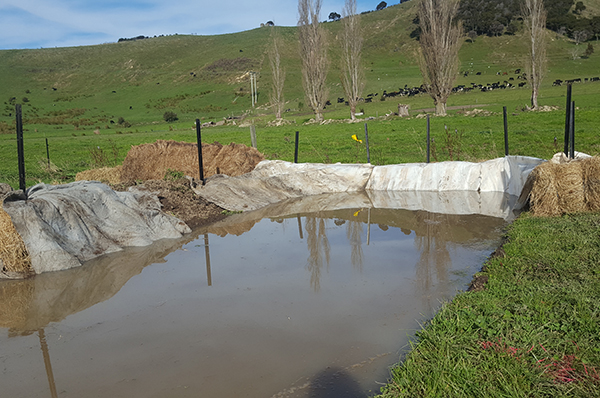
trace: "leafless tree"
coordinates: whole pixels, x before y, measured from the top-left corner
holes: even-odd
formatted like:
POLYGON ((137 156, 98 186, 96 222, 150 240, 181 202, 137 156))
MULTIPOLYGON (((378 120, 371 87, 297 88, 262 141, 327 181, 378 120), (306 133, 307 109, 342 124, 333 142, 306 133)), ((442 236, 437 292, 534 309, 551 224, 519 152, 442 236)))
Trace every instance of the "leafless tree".
POLYGON ((350 107, 351 119, 355 120, 356 107, 365 85, 364 71, 362 67, 362 50, 363 38, 360 23, 360 15, 357 15, 357 9, 356 0, 346 0, 344 8, 342 11, 344 28, 341 36, 342 58, 342 74, 341 78, 343 87, 350 107))
POLYGON ((525 34, 529 43, 529 52, 527 61, 528 81, 532 89, 531 102, 532 109, 538 109, 538 100, 539 88, 545 73, 546 61, 546 41, 545 37, 546 17, 546 12, 543 4, 543 0, 524 0, 521 4, 521 8, 525 29, 525 34))
POLYGON ((426 89, 434 101, 437 115, 445 115, 447 99, 451 92, 453 84, 457 76, 459 67, 458 52, 462 43, 462 25, 456 18, 459 4, 459 0, 421 0, 419 7, 419 17, 421 32, 419 41, 421 50, 420 67, 426 89))
POLYGON ((326 38, 324 29, 319 22, 319 16, 322 4, 322 0, 298 0, 298 6, 299 18, 298 25, 300 53, 302 61, 302 65, 303 85, 308 103, 315 113, 315 118, 318 122, 323 120, 323 111, 326 101, 327 92, 326 81, 328 66, 326 42, 326 38))
POLYGON ((279 28, 272 27, 271 36, 271 44, 268 51, 272 75, 272 81, 271 104, 275 107, 276 119, 281 119, 283 110, 285 103, 283 91, 285 79, 285 71, 281 65, 281 61, 280 50, 283 46, 283 41, 279 33, 279 28))

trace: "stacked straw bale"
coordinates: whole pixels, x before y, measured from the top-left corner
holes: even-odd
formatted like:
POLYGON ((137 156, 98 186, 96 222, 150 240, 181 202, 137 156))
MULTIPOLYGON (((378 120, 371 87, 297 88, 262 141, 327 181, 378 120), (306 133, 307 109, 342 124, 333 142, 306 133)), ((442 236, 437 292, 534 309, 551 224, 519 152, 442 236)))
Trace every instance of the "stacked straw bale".
POLYGON ((11 219, 2 206, 2 197, 0 197, 0 278, 5 277, 13 278, 26 277, 32 274, 31 261, 25 245, 21 237, 17 232, 11 219))
POLYGON ((529 197, 531 213, 536 216, 557 216, 561 214, 600 210, 600 158, 592 157, 582 160, 559 164, 551 162, 544 163, 536 167, 531 173, 530 178, 533 182, 529 197))
MULTIPOLYGON (((182 142, 158 140, 156 143, 133 146, 128 153, 124 161, 121 175, 122 181, 149 180, 163 179, 168 170, 181 172, 195 178, 199 178, 198 156, 197 144, 182 142)), ((264 160, 264 156, 254 148, 239 144, 232 143, 224 146, 216 142, 212 144, 202 144, 202 151, 204 174, 205 178, 217 174, 225 174, 231 176, 237 176, 252 171, 260 161, 264 160)))
POLYGON ((122 164, 112 168, 106 167, 95 169, 87 170, 77 173, 75 179, 76 181, 80 181, 84 180, 89 181, 99 181, 105 183, 113 184, 117 184, 121 182, 121 178, 122 164))

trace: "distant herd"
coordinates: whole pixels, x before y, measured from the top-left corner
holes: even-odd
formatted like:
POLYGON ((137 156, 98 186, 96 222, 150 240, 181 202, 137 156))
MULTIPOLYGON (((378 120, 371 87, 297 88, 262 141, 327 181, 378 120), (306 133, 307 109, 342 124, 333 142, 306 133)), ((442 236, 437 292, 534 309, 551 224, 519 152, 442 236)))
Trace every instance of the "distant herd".
MULTIPOLYGON (((526 73, 522 73, 520 68, 514 71, 517 80, 522 80, 518 83, 510 83, 515 81, 515 77, 510 77, 506 80, 485 84, 470 83, 470 86, 460 85, 452 88, 452 93, 467 92, 477 89, 483 92, 517 87, 524 87, 527 83, 527 77, 526 73)), ((424 85, 416 87, 409 87, 406 85, 397 91, 388 92, 385 89, 380 96, 379 93, 371 93, 363 98, 359 98, 359 101, 367 103, 372 102, 374 98, 379 96, 382 101, 386 98, 393 98, 399 96, 406 96, 410 97, 419 94, 426 93, 424 85)), ((560 86, 564 84, 569 84, 586 82, 595 82, 600 81, 600 77, 594 77, 590 78, 579 78, 567 80, 562 80, 558 79, 553 82, 553 86, 560 86)), ((466 71, 460 73, 466 78, 470 74, 474 74, 478 76, 482 74, 481 72, 472 72, 466 71)), ((344 103, 348 106, 348 102, 342 97, 337 97, 337 103, 344 103)), ((496 75, 508 75, 508 72, 497 72, 496 75)), ((329 101, 325 105, 332 105, 329 101)))

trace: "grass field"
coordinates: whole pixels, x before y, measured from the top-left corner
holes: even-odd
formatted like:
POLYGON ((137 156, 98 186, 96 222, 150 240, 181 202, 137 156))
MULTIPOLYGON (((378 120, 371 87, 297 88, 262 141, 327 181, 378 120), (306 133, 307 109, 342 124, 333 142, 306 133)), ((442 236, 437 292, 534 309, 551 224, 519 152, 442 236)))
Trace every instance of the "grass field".
MULTIPOLYGON (((292 124, 281 127, 267 127, 275 117, 268 104, 270 73, 266 50, 272 28, 261 28, 233 34, 213 36, 174 35, 127 42, 82 47, 0 51, 0 160, 0 181, 18 185, 15 128, 15 103, 22 104, 25 129, 25 157, 28 186, 40 182, 69 182, 77 172, 88 168, 121 163, 130 146, 162 139, 195 141, 194 120, 219 121, 226 117, 236 117, 236 123, 255 124, 258 134, 258 149, 269 158, 292 160, 294 132, 300 131, 300 162, 366 162, 366 149, 349 138, 352 134, 364 135, 364 123, 346 124, 340 121, 349 117, 349 108, 336 100, 344 96, 339 79, 339 52, 336 37, 342 26, 340 22, 325 23, 330 43, 328 86, 331 104, 325 111, 325 118, 336 122, 322 126, 304 125, 313 116, 303 97, 295 27, 279 28, 286 44, 282 57, 286 73, 285 95, 288 110, 283 117, 292 124), (251 107, 248 71, 258 71, 258 107, 251 107), (167 125, 162 118, 165 111, 176 112, 180 120, 167 125), (51 166, 47 166, 45 139, 49 142, 51 166)), ((435 160, 455 159, 478 161, 504 155, 501 108, 506 105, 509 115, 510 153, 548 158, 561 147, 564 125, 565 87, 552 87, 554 79, 582 78, 583 82, 574 86, 573 98, 578 108, 576 118, 577 150, 593 154, 599 153, 596 142, 600 97, 600 82, 588 82, 584 79, 600 76, 600 48, 588 58, 573 58, 574 43, 549 31, 548 72, 540 91, 539 105, 554 107, 555 111, 539 113, 521 111, 530 101, 530 91, 527 87, 487 92, 474 91, 450 95, 447 106, 456 107, 447 118, 432 118, 432 135, 435 141, 435 160), (474 117, 463 116, 471 107, 486 111, 474 117)), ((416 59, 417 42, 409 37, 417 2, 407 2, 362 16, 365 38, 363 57, 367 81, 364 94, 379 94, 372 103, 360 103, 358 107, 369 120, 371 160, 375 164, 384 164, 421 161, 425 159, 425 120, 413 117, 434 106, 428 95, 380 99, 382 93, 420 85, 422 81, 416 59), (398 103, 409 104, 413 118, 381 118, 397 110, 398 103)), ((462 69, 455 84, 519 83, 515 69, 524 69, 523 59, 526 49, 522 35, 479 38, 463 43, 460 55, 462 69)), ((204 129, 203 141, 250 143, 249 129, 230 125, 204 129)))

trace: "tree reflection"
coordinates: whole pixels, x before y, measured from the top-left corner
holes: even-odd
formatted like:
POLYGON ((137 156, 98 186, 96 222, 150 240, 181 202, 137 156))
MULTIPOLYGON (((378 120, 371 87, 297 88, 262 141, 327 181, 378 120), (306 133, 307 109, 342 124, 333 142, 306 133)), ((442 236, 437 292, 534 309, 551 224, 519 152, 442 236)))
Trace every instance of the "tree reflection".
POLYGON ((308 270, 311 274, 310 283, 315 292, 320 291, 320 279, 323 266, 323 258, 328 268, 330 261, 330 246, 329 241, 326 235, 325 221, 323 218, 311 217, 306 216, 306 222, 307 244, 309 251, 309 255, 307 263, 308 270))
POLYGON ((346 235, 351 247, 351 262, 354 269, 362 272, 363 266, 363 259, 362 238, 363 226, 362 222, 358 221, 348 221, 347 226, 346 235))
POLYGON ((427 293, 431 290, 435 282, 442 282, 443 287, 448 279, 448 270, 451 265, 451 260, 449 252, 446 247, 448 242, 443 235, 444 223, 448 222, 443 215, 425 212, 417 212, 417 221, 425 227, 415 230, 415 246, 420 253, 420 257, 417 263, 416 272, 417 278, 420 282, 422 290, 427 293))

